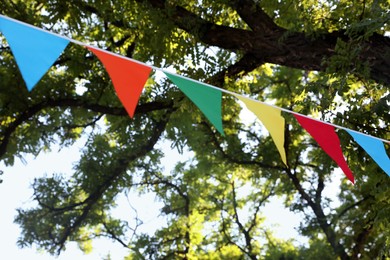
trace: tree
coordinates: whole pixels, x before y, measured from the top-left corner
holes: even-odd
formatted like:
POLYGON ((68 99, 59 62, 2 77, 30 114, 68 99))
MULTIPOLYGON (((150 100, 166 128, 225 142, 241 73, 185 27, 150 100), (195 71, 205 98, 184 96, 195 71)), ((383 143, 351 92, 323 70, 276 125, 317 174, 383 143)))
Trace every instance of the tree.
MULTIPOLYGON (((0 155, 5 164, 12 165, 15 158, 50 150, 54 143, 69 147, 81 137, 87 137, 87 141, 72 178, 66 179, 60 175, 37 179, 33 184, 37 208, 19 209, 15 221, 22 227, 20 246, 36 245, 53 254, 60 254, 68 241, 77 241, 84 250, 88 250, 90 241, 99 236, 109 237, 128 248, 130 259, 160 258, 245 259, 296 259, 301 258, 380 259, 390 255, 389 227, 390 201, 389 178, 344 131, 338 131, 344 153, 356 179, 355 187, 343 178, 337 199, 326 196, 323 192, 336 176, 334 163, 294 119, 290 114, 282 114, 286 119, 284 147, 287 155, 287 166, 283 164, 271 139, 257 121, 246 125, 240 118, 241 107, 232 96, 223 96, 223 124, 226 135, 222 136, 183 93, 171 86, 170 82, 153 74, 145 87, 134 117, 130 119, 117 97, 104 67, 88 50, 76 45, 69 45, 50 71, 30 93, 26 89, 7 42, 3 39, 1 47, 0 87, 1 115, 0 155), (134 232, 129 223, 111 216, 110 211, 119 195, 130 190, 141 192, 154 192, 164 205, 160 210, 167 220, 167 225, 157 229, 154 236, 134 232), (288 241, 277 240, 262 224, 262 210, 266 202, 273 196, 283 197, 287 208, 305 215, 300 228, 301 234, 309 238, 309 245, 300 248, 288 241), (163 154, 156 144, 169 141, 173 149, 193 151, 193 156, 188 162, 179 162, 171 175, 164 174, 160 162, 163 154), (242 218, 242 212, 246 212, 248 218, 242 218)), ((262 1, 248 0, 188 1, 140 0, 86 1, 12 1, 0 3, 2 14, 100 47, 159 67, 174 69, 179 74, 308 115, 388 140, 389 135, 390 38, 385 35, 389 28, 389 1, 262 1)))

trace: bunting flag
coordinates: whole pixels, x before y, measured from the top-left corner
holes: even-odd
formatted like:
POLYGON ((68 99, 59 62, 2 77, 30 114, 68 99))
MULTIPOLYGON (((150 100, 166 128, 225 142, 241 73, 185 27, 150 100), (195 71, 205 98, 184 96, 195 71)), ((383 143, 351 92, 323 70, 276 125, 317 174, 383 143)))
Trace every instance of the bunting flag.
POLYGON ((29 91, 33 88, 50 68, 70 42, 66 39, 36 28, 0 17, 0 30, 6 38, 18 65, 20 71, 29 91))
POLYGON ((224 132, 222 124, 221 107, 222 96, 222 92, 214 88, 208 87, 207 85, 166 72, 164 72, 169 79, 178 86, 181 91, 196 105, 205 115, 220 133, 224 136, 224 132))
POLYGON ((121 57, 92 47, 87 46, 87 48, 95 54, 104 65, 112 81, 114 87, 119 98, 129 115, 133 117, 140 96, 152 69, 151 67, 121 57))
POLYGON ((233 95, 244 103, 248 109, 254 113, 257 117, 264 125, 269 132, 280 154, 282 160, 287 167, 286 153, 284 148, 285 128, 284 130, 285 124, 285 119, 281 115, 281 110, 261 103, 255 101, 249 98, 244 97, 239 95, 233 95))
POLYGON ((262 122, 269 132, 280 154, 282 161, 287 165, 286 153, 284 147, 284 136, 285 120, 281 115, 281 111, 293 114, 302 127, 306 129, 328 155, 338 164, 350 181, 354 184, 354 177, 346 162, 341 149, 340 141, 335 131, 335 127, 346 130, 354 139, 390 177, 390 161, 383 144, 386 140, 375 138, 349 130, 340 126, 315 120, 283 108, 273 107, 232 92, 199 82, 191 79, 167 72, 163 70, 98 48, 92 47, 72 39, 60 36, 4 16, 0 14, 0 30, 4 35, 8 42, 28 89, 31 90, 49 69, 70 42, 86 47, 97 56, 107 70, 119 99, 130 116, 133 117, 140 96, 152 69, 160 70, 197 106, 220 133, 224 135, 221 112, 222 92, 233 95, 244 103, 258 118, 262 122))
POLYGON ((378 165, 380 167, 390 176, 390 161, 389 157, 386 152, 383 142, 366 135, 349 130, 346 130, 354 139, 370 156, 378 165))
POLYGON ((341 147, 340 141, 337 135, 333 126, 296 114, 294 116, 300 124, 318 143, 321 147, 338 165, 343 171, 349 180, 354 184, 354 177, 352 172, 349 168, 345 160, 342 152, 341 147))

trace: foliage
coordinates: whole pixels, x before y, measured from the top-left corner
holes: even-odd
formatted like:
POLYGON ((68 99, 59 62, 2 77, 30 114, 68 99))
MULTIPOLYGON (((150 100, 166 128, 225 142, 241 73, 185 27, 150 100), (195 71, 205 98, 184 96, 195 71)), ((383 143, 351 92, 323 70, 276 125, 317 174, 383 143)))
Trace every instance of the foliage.
MULTIPOLYGON (((269 135, 258 121, 243 120, 240 106, 233 97, 223 96, 223 120, 226 136, 221 136, 194 105, 176 88, 154 73, 146 86, 133 119, 129 118, 116 96, 110 80, 101 63, 84 48, 70 44, 53 67, 30 93, 26 89, 6 40, 2 37, 0 48, 0 157, 5 164, 12 166, 16 158, 49 151, 53 145, 72 146, 77 139, 86 138, 85 147, 70 179, 57 175, 36 179, 32 186, 37 207, 19 210, 15 220, 23 229, 18 244, 22 247, 34 244, 52 254, 61 254, 68 241, 77 241, 83 251, 89 252, 94 238, 107 237, 129 249, 128 259, 337 259, 384 259, 389 256, 390 199, 389 178, 344 131, 338 131, 345 156, 356 178, 356 185, 352 186, 336 169, 335 165, 289 114, 282 114, 286 119, 286 149, 289 167, 283 164, 269 135), (136 232, 142 220, 134 224, 111 216, 118 197, 129 192, 153 193, 163 205, 160 211, 167 223, 152 234, 136 232), (293 240, 286 241, 276 238, 264 224, 263 210, 268 201, 275 197, 283 198, 286 208, 305 216, 298 231, 309 240, 308 245, 299 245, 293 240), (162 142, 181 153, 189 151, 189 161, 179 162, 169 175, 160 164, 165 152, 160 149, 162 142), (341 183, 335 196, 329 196, 325 191, 341 176, 341 183)), ((384 34, 389 31, 389 1, 314 1, 232 0, 203 1, 125 0, 97 1, 14 0, 0 2, 0 13, 159 67, 175 70, 180 74, 267 102, 385 139, 389 140, 390 75, 389 71, 390 41, 384 34)))

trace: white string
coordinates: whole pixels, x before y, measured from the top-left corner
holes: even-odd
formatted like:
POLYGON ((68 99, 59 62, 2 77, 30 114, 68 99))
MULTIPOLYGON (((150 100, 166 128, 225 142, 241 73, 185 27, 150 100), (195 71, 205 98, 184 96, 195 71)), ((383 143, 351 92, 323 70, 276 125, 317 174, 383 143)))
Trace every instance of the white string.
POLYGON ((150 67, 155 70, 163 72, 165 74, 172 74, 183 79, 215 89, 230 95, 237 96, 241 96, 245 98, 280 110, 284 112, 300 116, 328 125, 332 126, 336 128, 357 133, 369 137, 373 138, 386 143, 390 143, 390 141, 377 137, 373 136, 354 130, 338 125, 331 123, 319 120, 303 114, 298 113, 288 109, 280 107, 257 100, 243 95, 208 84, 193 79, 185 76, 166 71, 165 69, 159 68, 131 58, 118 54, 99 48, 65 36, 60 35, 20 21, 0 14, 0 17, 31 28, 62 38, 66 40, 75 44, 83 46, 88 48, 92 48, 111 55, 127 60, 131 61, 138 64, 150 67))

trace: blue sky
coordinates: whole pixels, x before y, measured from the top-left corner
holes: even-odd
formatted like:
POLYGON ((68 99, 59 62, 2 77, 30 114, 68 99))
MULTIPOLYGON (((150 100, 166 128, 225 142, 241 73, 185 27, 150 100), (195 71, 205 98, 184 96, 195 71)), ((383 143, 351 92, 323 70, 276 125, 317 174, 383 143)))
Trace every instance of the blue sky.
MULTIPOLYGON (((16 208, 32 206, 32 190, 30 186, 34 178, 55 173, 68 174, 72 172, 72 165, 79 157, 77 145, 76 147, 63 149, 59 152, 53 151, 49 153, 39 155, 35 160, 31 155, 25 157, 27 163, 25 165, 18 159, 13 167, 4 168, 4 164, 0 166, 4 173, 1 177, 3 182, 0 186, 1 207, 0 222, 0 234, 1 256, 9 258, 34 260, 32 259, 46 260, 54 257, 44 252, 38 252, 36 248, 27 248, 21 249, 17 247, 16 242, 20 232, 19 228, 13 221, 16 214, 16 208)), ((65 252, 60 255, 59 260, 66 259, 101 259, 109 253, 113 259, 123 259, 127 252, 127 250, 117 243, 113 243, 109 240, 101 239, 93 243, 94 248, 91 254, 85 255, 80 251, 75 243, 69 243, 65 252)), ((299 217, 293 215, 284 209, 280 201, 275 200, 266 207, 265 214, 268 220, 266 224, 274 226, 278 237, 285 238, 296 237, 297 234, 294 229, 299 223, 299 217)), ((133 207, 137 208, 139 216, 146 221, 142 228, 145 230, 151 229, 156 226, 161 225, 162 221, 157 218, 158 212, 153 195, 149 194, 142 197, 134 195, 131 199, 133 207)), ((124 196, 119 198, 119 206, 114 212, 117 216, 128 217, 131 210, 127 204, 124 196)), ((168 157, 164 163, 168 163, 169 159, 168 157)))
MULTIPOLYGON (((1 206, 0 223, 0 237, 1 253, 3 257, 17 259, 42 260, 54 258, 46 252, 38 252, 36 248, 18 248, 16 244, 21 229, 13 221, 16 214, 16 208, 33 206, 31 185, 34 178, 55 173, 69 175, 73 172, 72 168, 74 163, 78 161, 80 155, 79 151, 84 145, 82 138, 73 147, 65 148, 58 152, 55 147, 51 152, 41 154, 36 158, 26 155, 24 164, 18 159, 13 167, 6 167, 0 163, 0 169, 5 172, 0 178, 4 180, 0 187, 1 206)), ((146 194, 141 197, 135 194, 128 194, 131 198, 131 206, 125 196, 118 197, 118 206, 113 212, 117 217, 124 218, 131 223, 134 217, 132 207, 136 208, 139 216, 145 223, 140 227, 140 231, 152 233, 155 228, 161 226, 164 222, 159 217, 159 205, 152 194, 146 194)), ((273 198, 264 209, 263 213, 266 218, 265 225, 273 228, 276 237, 284 239, 295 238, 301 243, 307 240, 299 236, 295 228, 299 226, 300 216, 293 214, 284 208, 281 199, 273 198)), ((99 239, 93 243, 93 252, 85 256, 75 243, 67 243, 67 249, 57 259, 61 260, 70 259, 103 259, 109 253, 113 259, 122 259, 129 252, 119 244, 106 239, 99 239)), ((171 149, 168 144, 163 146, 166 156, 162 161, 166 171, 170 172, 174 166, 172 162, 176 160, 185 160, 187 155, 180 155, 171 149)), ((330 190, 331 194, 339 187, 336 182, 330 190)), ((343 173, 339 172, 336 176, 341 177, 343 173)))

